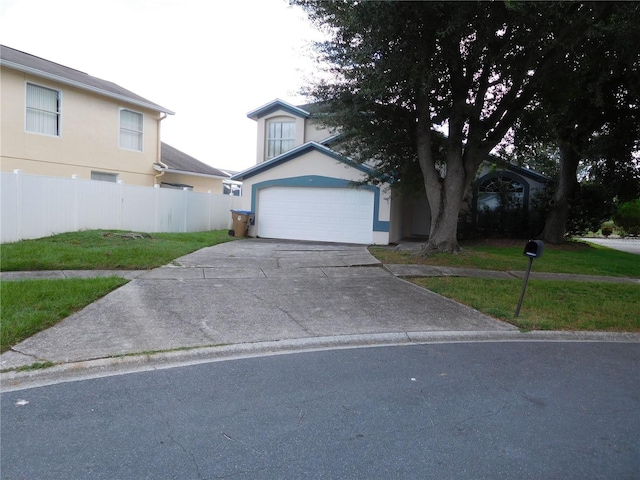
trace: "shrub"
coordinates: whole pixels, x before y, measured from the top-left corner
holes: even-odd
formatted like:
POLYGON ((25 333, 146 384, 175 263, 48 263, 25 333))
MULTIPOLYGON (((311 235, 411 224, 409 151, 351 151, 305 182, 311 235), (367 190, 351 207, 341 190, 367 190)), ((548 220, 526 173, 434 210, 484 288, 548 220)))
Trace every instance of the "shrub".
POLYGON ((617 209, 616 213, 613 215, 613 219, 617 227, 622 230, 628 235, 636 236, 640 235, 640 198, 620 204, 617 209))

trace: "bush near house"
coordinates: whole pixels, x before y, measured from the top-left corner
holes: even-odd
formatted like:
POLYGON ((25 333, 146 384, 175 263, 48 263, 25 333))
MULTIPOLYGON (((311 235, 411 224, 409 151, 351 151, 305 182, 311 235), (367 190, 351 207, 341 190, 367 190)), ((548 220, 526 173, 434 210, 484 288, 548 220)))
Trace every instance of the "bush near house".
POLYGON ((640 236, 640 198, 620 204, 616 212, 612 218, 618 228, 624 231, 625 235, 640 236))

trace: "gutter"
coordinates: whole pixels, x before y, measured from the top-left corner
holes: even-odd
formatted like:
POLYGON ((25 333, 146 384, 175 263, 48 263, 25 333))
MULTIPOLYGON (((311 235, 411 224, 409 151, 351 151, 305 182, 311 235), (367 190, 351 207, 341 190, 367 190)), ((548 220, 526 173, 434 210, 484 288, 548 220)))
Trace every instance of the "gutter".
POLYGON ((153 166, 157 171, 156 165, 159 165, 161 169, 160 169, 158 174, 154 176, 154 187, 159 184, 158 179, 164 175, 166 169, 168 169, 168 166, 162 162, 161 157, 162 150, 161 149, 161 121, 167 118, 167 113, 162 112, 160 117, 157 123, 157 163, 153 166))

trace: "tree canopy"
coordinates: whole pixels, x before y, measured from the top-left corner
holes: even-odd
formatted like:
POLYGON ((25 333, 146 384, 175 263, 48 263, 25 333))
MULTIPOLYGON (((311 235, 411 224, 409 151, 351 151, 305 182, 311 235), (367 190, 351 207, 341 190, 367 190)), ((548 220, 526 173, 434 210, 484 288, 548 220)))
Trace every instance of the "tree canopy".
POLYGON ((344 134, 343 150, 353 158, 374 163, 375 167, 395 180, 395 185, 414 191, 419 188, 427 197, 431 211, 431 228, 427 250, 454 252, 459 249, 456 236, 458 215, 464 198, 481 164, 529 108, 536 109, 544 101, 537 95, 543 85, 551 85, 558 76, 558 68, 573 50, 579 50, 589 32, 583 26, 596 20, 581 2, 383 2, 292 0, 306 11, 311 21, 329 35, 329 40, 318 44, 319 64, 326 67, 325 73, 304 92, 326 108, 323 122, 344 134))

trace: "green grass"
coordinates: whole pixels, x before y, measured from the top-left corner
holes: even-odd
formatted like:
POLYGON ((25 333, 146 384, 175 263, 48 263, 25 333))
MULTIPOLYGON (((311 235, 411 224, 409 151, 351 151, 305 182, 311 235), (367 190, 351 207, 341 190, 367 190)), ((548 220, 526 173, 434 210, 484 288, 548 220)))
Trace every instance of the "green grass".
POLYGON ((2 320, 0 327, 0 351, 4 352, 16 344, 34 334, 55 324, 64 318, 79 310, 115 289, 127 283, 126 279, 115 277, 102 277, 104 278, 84 279, 39 280, 1 281, 1 293, 2 300, 0 313, 2 320))
MULTIPOLYGON (((122 235, 131 232, 101 231, 87 231, 67 233, 39 239, 21 241, 0 246, 0 271, 64 270, 91 270, 150 269, 164 265, 179 257, 208 246, 235 240, 225 231, 218 231, 191 233, 168 233, 142 234, 143 238, 130 238, 122 235)), ((125 279, 114 277, 90 279, 1 281, 1 352, 5 351, 26 338, 52 325, 126 283, 125 279)))
MULTIPOLYGON (((533 271, 591 275, 640 277, 640 259, 636 255, 582 242, 569 242, 560 246, 546 245, 542 257, 534 260, 533 271)), ((418 253, 410 251, 395 251, 388 247, 370 247, 370 252, 385 264, 420 264, 438 266, 459 267, 503 271, 513 270, 518 271, 526 270, 529 260, 523 256, 524 241, 515 246, 515 242, 492 242, 487 244, 479 243, 462 244, 463 251, 458 255, 440 254, 423 257, 418 253)))
POLYGON ((638 286, 625 284, 531 280, 528 284, 519 317, 515 317, 515 312, 522 288, 522 281, 451 277, 439 277, 437 278, 415 278, 411 281, 434 292, 455 300, 496 318, 504 320, 526 330, 564 330, 640 332, 640 298, 638 286))
POLYGON ((191 233, 164 233, 144 234, 144 238, 128 238, 119 235, 127 232, 105 231, 94 230, 60 234, 49 237, 0 245, 0 270, 5 271, 49 270, 150 269, 164 265, 176 258, 205 247, 236 239, 227 235, 227 230, 191 233))
MULTIPOLYGON (((410 279, 416 284, 471 307, 493 317, 509 322, 526 330, 580 330, 640 332, 640 289, 635 285, 605 283, 569 282, 534 280, 529 282, 519 317, 514 317, 522 286, 522 280, 501 280, 473 278, 440 277, 410 279)), ((523 255, 524 241, 493 240, 489 241, 462 243, 463 250, 459 255, 439 254, 425 257, 414 251, 396 251, 388 247, 370 247, 371 253, 385 264, 418 264, 447 267, 457 267, 503 271, 522 271, 527 269, 528 259, 523 255)), ((541 258, 534 260, 532 268, 533 272, 548 272, 605 276, 640 277, 640 258, 635 255, 577 241, 558 246, 547 245, 541 258)))

